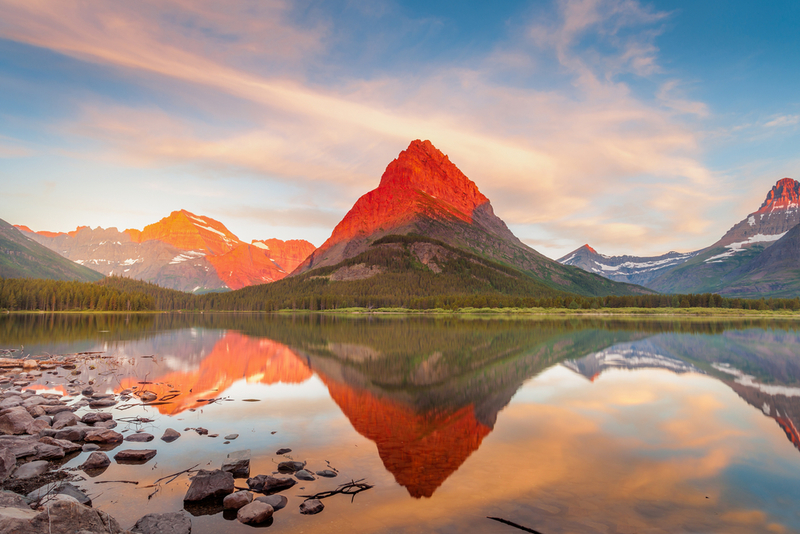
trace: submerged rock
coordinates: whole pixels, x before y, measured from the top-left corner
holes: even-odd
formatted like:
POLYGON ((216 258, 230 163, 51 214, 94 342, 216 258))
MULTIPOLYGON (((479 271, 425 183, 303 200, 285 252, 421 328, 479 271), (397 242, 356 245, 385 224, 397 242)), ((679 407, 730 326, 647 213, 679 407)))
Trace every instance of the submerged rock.
POLYGON ((140 464, 145 463, 156 456, 157 451, 152 449, 126 449, 118 452, 114 457, 115 461, 121 464, 140 464))
POLYGON ((138 432, 140 433, 135 433, 128 436, 124 438, 125 441, 134 442, 148 442, 154 439, 154 435, 144 432, 138 432))
POLYGON ((305 467, 306 463, 297 461, 285 461, 278 464, 278 470, 280 473, 289 474, 294 473, 301 470, 305 467))
POLYGON ((295 475, 298 479, 307 481, 311 481, 315 480, 315 478, 312 474, 312 473, 304 469, 301 470, 296 472, 295 475))
POLYGON ((97 451, 91 453, 85 462, 79 466, 79 469, 86 471, 98 471, 107 468, 111 462, 106 453, 97 451))
POLYGON ((287 505, 288 501, 287 497, 280 495, 267 495, 263 496, 259 496, 253 500, 258 501, 271 505, 275 511, 281 510, 287 505))
POLYGON ((181 437, 181 433, 171 428, 167 428, 164 432, 160 439, 168 443, 172 442, 176 440, 181 437))
POLYGON ((253 490, 265 493, 278 492, 296 485, 296 480, 291 477, 275 477, 268 475, 257 475, 256 477, 248 478, 247 481, 248 487, 253 490))

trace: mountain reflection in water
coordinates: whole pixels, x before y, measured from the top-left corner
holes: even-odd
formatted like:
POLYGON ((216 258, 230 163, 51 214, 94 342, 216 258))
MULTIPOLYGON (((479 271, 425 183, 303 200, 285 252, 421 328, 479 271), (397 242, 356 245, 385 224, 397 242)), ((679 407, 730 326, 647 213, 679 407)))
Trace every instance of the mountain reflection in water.
MULTIPOLYGON (((663 406, 655 399, 637 403, 626 397, 648 392, 641 384, 625 390, 640 375, 659 383, 659 377, 686 377, 688 382, 716 380, 780 426, 793 445, 800 449, 800 335, 794 322, 727 321, 587 320, 544 319, 528 320, 380 317, 224 315, 168 316, 24 317, 16 329, 0 318, 4 344, 24 345, 32 353, 102 349, 121 361, 113 376, 97 368, 95 390, 122 390, 143 385, 163 397, 179 391, 179 396, 154 408, 170 419, 204 407, 208 400, 248 391, 239 385, 320 384, 356 432, 374 444, 381 463, 411 500, 421 506, 427 501, 452 502, 454 485, 465 484, 464 476, 496 476, 491 467, 467 461, 483 447, 504 454, 495 458, 513 471, 504 473, 505 498, 520 500, 507 509, 524 519, 566 524, 571 492, 599 506, 605 485, 616 500, 607 506, 621 514, 627 503, 646 521, 667 518, 677 526, 683 509, 697 526, 724 520, 703 516, 703 508, 692 500, 699 491, 721 502, 725 496, 703 486, 734 471, 733 450, 704 449, 708 443, 720 444, 742 436, 729 421, 711 421, 718 408, 698 390, 669 394, 665 398, 706 402, 691 419, 673 424, 668 411, 693 409, 692 405, 663 406), (580 398, 568 406, 529 400, 544 398, 551 378, 576 377, 577 387, 615 395, 604 400, 586 394, 593 404, 587 409, 580 398), (610 416, 626 405, 642 407, 632 421, 653 420, 659 423, 643 437, 635 423, 623 419, 626 430, 602 426, 622 424, 610 416), (675 442, 658 443, 652 436, 669 431, 675 431, 675 442), (688 428, 670 425, 691 425, 692 444, 679 441, 688 428), (600 377, 615 377, 618 390, 600 377), (677 488, 691 492, 679 497, 670 494, 677 488), (706 421, 715 434, 703 437, 706 421), (516 458, 525 463, 522 471, 515 469, 516 458), (523 503, 523 499, 537 499, 537 505, 523 503), (510 497, 513 485, 522 493, 510 497), (610 483, 618 473, 620 486, 610 483)), ((676 379, 666 379, 656 387, 675 387, 676 379)), ((730 515, 725 526, 737 525, 737 516, 730 515)))

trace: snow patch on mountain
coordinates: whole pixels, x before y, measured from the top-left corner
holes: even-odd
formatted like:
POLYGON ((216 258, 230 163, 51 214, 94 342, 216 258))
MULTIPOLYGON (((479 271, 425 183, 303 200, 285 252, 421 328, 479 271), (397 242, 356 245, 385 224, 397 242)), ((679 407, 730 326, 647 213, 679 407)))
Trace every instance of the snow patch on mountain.
POLYGON ((734 382, 744 386, 754 388, 767 394, 772 396, 781 395, 788 397, 800 397, 800 388, 796 387, 764 384, 755 381, 755 377, 748 375, 742 371, 731 366, 725 363, 712 363, 712 367, 717 370, 736 377, 734 382))
POLYGON ((721 263, 725 258, 732 257, 737 252, 744 251, 743 246, 763 242, 769 242, 776 241, 783 237, 788 232, 783 232, 784 233, 770 235, 758 234, 752 236, 745 241, 732 243, 724 246, 729 250, 723 253, 710 257, 703 261, 706 263, 721 263))

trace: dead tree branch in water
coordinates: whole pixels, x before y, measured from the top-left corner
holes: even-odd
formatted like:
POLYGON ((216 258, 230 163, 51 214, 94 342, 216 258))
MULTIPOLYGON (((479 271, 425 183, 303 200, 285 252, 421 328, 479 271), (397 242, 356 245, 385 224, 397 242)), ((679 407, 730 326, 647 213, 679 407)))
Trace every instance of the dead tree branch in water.
POLYGON ((487 516, 487 518, 516 528, 523 531, 534 534, 542 534, 541 532, 531 529, 510 521, 500 518, 487 516))
POLYGON ((353 502, 355 495, 363 491, 373 488, 375 486, 363 483, 364 478, 359 480, 355 481, 351 480, 351 482, 340 485, 336 489, 322 492, 312 495, 299 495, 307 500, 312 499, 323 499, 338 494, 351 495, 351 502, 353 502))

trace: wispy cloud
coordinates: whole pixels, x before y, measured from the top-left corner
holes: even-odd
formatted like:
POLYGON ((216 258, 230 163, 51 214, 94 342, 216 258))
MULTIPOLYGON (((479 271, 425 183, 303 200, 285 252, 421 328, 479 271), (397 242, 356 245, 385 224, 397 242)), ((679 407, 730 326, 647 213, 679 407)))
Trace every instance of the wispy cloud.
MULTIPOLYGON (((98 157, 116 157, 122 165, 143 167, 175 164, 240 168, 269 179, 295 183, 341 185, 352 198, 376 185, 384 166, 413 138, 430 138, 492 199, 497 213, 512 224, 544 224, 553 235, 571 236, 580 242, 636 243, 643 252, 668 241, 667 224, 694 219, 689 232, 705 223, 690 214, 701 202, 672 196, 674 203, 651 201, 667 189, 693 192, 693 198, 709 200, 704 194, 713 174, 701 163, 698 134, 685 117, 705 117, 706 106, 678 94, 679 80, 664 81, 650 98, 636 97, 619 76, 653 77, 661 73, 655 41, 668 14, 652 10, 632 0, 569 0, 558 2, 554 21, 532 22, 523 37, 463 64, 426 69, 414 78, 398 75, 364 76, 344 63, 325 64, 333 19, 304 26, 294 19, 290 3, 277 1, 217 3, 182 0, 130 4, 65 1, 54 3, 1 0, 0 36, 111 68, 161 80, 158 87, 174 96, 195 87, 212 93, 197 109, 211 119, 206 121, 151 105, 87 101, 63 130, 99 141, 105 147, 98 157), (560 76, 566 75, 564 90, 524 87, 504 81, 498 68, 540 68, 547 54, 556 59, 560 76), (658 215, 632 222, 599 213, 591 206, 614 197, 620 212, 648 204, 658 215), (227 123, 208 111, 232 98, 247 104, 227 123), (337 84, 320 86, 308 80, 320 66, 336 72, 337 84)), ((318 224, 329 224, 327 215, 318 224)))
POLYGON ((797 125, 800 121, 800 115, 795 114, 791 115, 782 115, 776 116, 764 124, 764 127, 771 128, 781 127, 786 126, 792 126, 797 125))

